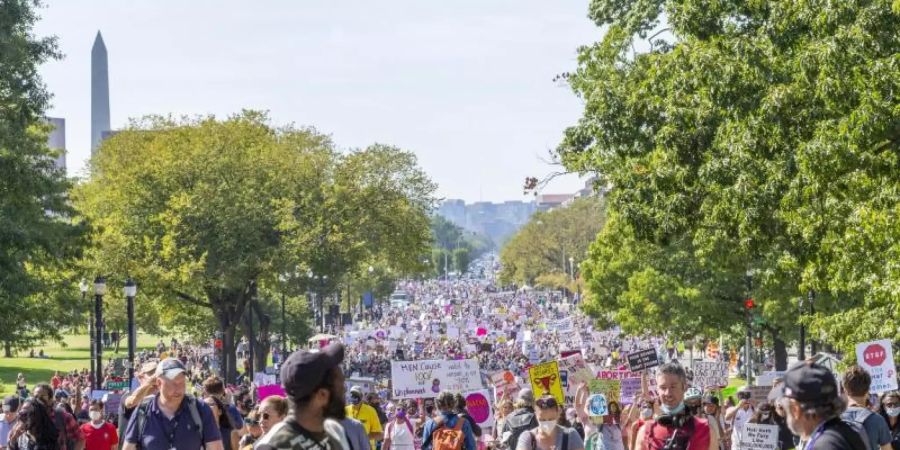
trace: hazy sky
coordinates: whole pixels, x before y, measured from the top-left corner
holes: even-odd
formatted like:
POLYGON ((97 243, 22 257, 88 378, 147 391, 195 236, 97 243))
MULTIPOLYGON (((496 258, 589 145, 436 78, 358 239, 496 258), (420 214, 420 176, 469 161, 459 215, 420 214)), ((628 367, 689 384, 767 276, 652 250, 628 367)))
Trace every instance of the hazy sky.
MULTIPOLYGON (((215 0, 46 0, 36 33, 58 35, 64 59, 46 64, 41 73, 55 97, 49 115, 66 118, 69 174, 80 174, 90 149, 90 51, 96 32, 101 30, 109 52, 112 127, 121 127, 130 118, 150 114, 213 114, 224 116, 245 108, 269 110, 274 122, 313 126, 332 137, 340 149, 359 148, 375 142, 396 145, 417 153, 421 165, 439 185, 439 196, 470 201, 525 199, 521 187, 526 176, 541 176, 555 170, 543 161, 548 150, 559 142, 563 129, 578 119, 583 104, 565 87, 551 81, 555 75, 575 68, 577 47, 599 40, 601 31, 586 17, 588 0, 357 0, 269 0, 251 1, 215 0)), ((544 193, 573 192, 584 184, 571 175, 552 183, 544 193)))

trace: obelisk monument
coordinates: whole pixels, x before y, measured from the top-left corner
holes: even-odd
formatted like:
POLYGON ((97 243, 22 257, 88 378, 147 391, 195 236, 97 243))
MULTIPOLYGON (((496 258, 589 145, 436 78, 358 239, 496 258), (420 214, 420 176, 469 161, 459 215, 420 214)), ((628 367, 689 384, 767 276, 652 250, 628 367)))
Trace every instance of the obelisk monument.
POLYGON ((91 156, 93 157, 103 138, 103 133, 110 131, 110 114, 108 68, 108 54, 101 34, 98 30, 92 49, 91 62, 91 156))

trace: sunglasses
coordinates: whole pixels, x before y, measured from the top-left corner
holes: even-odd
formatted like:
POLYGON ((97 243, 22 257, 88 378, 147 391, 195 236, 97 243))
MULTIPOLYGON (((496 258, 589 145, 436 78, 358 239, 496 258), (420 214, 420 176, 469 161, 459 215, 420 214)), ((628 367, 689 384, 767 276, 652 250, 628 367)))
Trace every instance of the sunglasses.
POLYGON ((269 420, 271 416, 269 413, 263 413, 259 416, 261 416, 262 420, 269 420))
POLYGON ((257 426, 259 425, 259 421, 250 419, 245 419, 245 423, 250 426, 257 426))
POLYGON ((538 399, 535 403, 538 408, 543 409, 549 409, 558 407, 558 404, 555 398, 551 397, 547 398, 542 398, 538 399))

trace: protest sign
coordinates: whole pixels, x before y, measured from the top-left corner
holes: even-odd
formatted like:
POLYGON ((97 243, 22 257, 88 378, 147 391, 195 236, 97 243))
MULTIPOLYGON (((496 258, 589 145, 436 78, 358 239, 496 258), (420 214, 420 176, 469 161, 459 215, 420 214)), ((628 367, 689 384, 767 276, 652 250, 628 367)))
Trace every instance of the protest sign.
POLYGON ((447 328, 447 337, 452 340, 458 340, 460 336, 460 329, 454 326, 452 326, 447 328))
POLYGON ((594 378, 583 357, 580 352, 565 357, 559 360, 559 366, 560 372, 564 371, 568 373, 568 378, 572 384, 585 383, 594 378))
POLYGON ((604 416, 608 415, 608 404, 607 400, 603 394, 594 394, 589 397, 588 402, 588 409, 589 415, 595 417, 604 416))
POLYGON ((521 390, 521 386, 516 382, 515 375, 510 371, 502 371, 494 373, 490 377, 491 383, 495 389, 496 398, 499 399, 505 396, 511 399, 521 390))
POLYGON ((533 392, 536 398, 548 394, 554 396, 559 404, 564 404, 564 395, 559 372, 558 361, 551 361, 532 366, 529 370, 529 377, 533 392))
POLYGON ((856 350, 857 361, 860 366, 869 373, 872 379, 870 390, 871 393, 882 393, 898 389, 897 374, 890 340, 882 340, 862 343, 857 345, 856 350))
POLYGON ((620 380, 621 385, 620 394, 620 403, 623 405, 627 405, 632 404, 635 397, 641 393, 641 378, 626 378, 620 380))
POLYGON ((258 402, 270 396, 277 395, 282 397, 286 395, 284 390, 282 386, 277 384, 260 386, 257 389, 257 394, 258 402))
POLYGON ((620 379, 618 380, 629 378, 641 378, 641 372, 629 371, 607 370, 599 370, 597 374, 596 378, 603 379, 620 379))
POLYGON ((490 400, 491 393, 487 390, 480 390, 465 394, 467 411, 470 417, 481 427, 490 427, 494 425, 493 409, 490 400))
POLYGON ((630 370, 636 372, 642 371, 650 368, 657 367, 659 364, 658 355, 656 350, 652 348, 648 348, 640 351, 634 352, 628 354, 628 362, 630 370))
POLYGON ((100 399, 103 403, 106 414, 118 414, 119 412, 121 401, 121 394, 113 393, 107 393, 100 399))
POLYGON ((254 375, 253 381, 255 385, 259 386, 275 384, 276 377, 273 375, 269 375, 264 372, 255 372, 254 375))
POLYGON ((442 390, 452 392, 461 392, 478 390, 482 388, 479 366, 476 360, 466 359, 462 360, 391 361, 391 378, 394 398, 429 398, 436 397, 442 390))
POLYGON ((751 400, 757 405, 768 402, 768 394, 772 391, 772 386, 749 386, 747 388, 751 394, 751 400))
POLYGON ((778 438, 779 430, 777 425, 770 425, 748 423, 744 425, 742 433, 740 435, 739 450, 778 450, 778 438))
POLYGON ((700 389, 724 387, 728 385, 728 362, 722 361, 696 361, 693 365, 693 380, 692 385, 700 389))
POLYGON ((589 389, 591 394, 603 394, 608 402, 615 402, 621 404, 620 402, 621 380, 603 379, 594 379, 589 382, 589 389))

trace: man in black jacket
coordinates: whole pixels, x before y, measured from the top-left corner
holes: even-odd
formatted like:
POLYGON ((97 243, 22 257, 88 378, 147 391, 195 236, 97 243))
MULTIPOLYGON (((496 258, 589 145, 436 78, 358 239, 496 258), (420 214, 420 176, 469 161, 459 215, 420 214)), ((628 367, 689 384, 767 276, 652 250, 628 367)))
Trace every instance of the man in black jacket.
POLYGON ((515 404, 516 410, 511 413, 505 420, 501 434, 501 443, 503 449, 510 450, 515 450, 519 437, 523 432, 534 429, 538 427, 538 422, 534 412, 534 396, 532 391, 528 389, 522 389, 517 396, 515 404))

